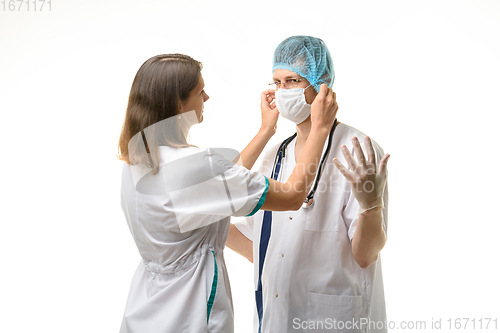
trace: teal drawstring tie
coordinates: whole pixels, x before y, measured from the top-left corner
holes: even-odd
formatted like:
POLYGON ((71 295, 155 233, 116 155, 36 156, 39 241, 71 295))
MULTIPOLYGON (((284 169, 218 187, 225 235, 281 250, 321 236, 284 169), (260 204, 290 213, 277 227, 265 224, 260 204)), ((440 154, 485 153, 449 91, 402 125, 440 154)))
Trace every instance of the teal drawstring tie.
POLYGON ((216 293, 218 278, 218 270, 214 252, 213 250, 211 251, 214 257, 214 275, 212 285, 211 292, 207 305, 207 325, 208 323, 211 311, 214 301, 216 293))

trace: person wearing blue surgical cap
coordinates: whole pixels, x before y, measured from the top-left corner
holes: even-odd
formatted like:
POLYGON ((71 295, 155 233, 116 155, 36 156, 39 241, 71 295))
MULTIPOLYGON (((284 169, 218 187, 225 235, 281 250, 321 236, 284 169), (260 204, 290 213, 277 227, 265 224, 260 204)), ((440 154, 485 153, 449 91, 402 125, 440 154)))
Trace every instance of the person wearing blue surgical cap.
MULTIPOLYGON (((388 215, 387 162, 389 157, 377 143, 355 128, 335 120, 323 149, 323 153, 316 178, 302 207, 297 211, 268 212, 261 211, 231 225, 226 245, 254 263, 256 300, 254 328, 256 332, 386 332, 386 317, 380 253, 386 242, 388 215), (364 147, 360 143, 358 138, 364 138, 364 147)), ((308 36, 292 36, 280 43, 274 53, 272 70, 273 78, 267 101, 269 108, 277 108, 281 116, 296 124, 296 133, 265 153, 259 172, 278 180, 288 178, 304 150, 304 145, 311 129, 311 104, 318 95, 320 85, 325 83, 332 88, 335 76, 332 59, 327 47, 321 39, 308 36)))
POLYGON ((312 108, 313 125, 303 154, 293 175, 284 182, 279 182, 250 170, 267 143, 274 134, 279 114, 276 110, 261 109, 262 125, 254 137, 241 153, 225 148, 200 148, 188 142, 191 127, 203 122, 205 102, 209 100, 201 70, 202 63, 184 54, 161 54, 150 58, 143 63, 133 80, 119 142, 119 158, 123 161, 121 191, 121 206, 128 226, 141 258, 132 279, 119 333, 209 333, 234 333, 234 320, 231 290, 223 252, 230 226, 230 216, 249 216, 261 209, 269 211, 298 210, 307 194, 306 190, 314 182, 321 150, 336 116, 337 105, 334 92, 324 84, 312 108), (304 173, 300 169, 305 165, 314 166, 304 173))

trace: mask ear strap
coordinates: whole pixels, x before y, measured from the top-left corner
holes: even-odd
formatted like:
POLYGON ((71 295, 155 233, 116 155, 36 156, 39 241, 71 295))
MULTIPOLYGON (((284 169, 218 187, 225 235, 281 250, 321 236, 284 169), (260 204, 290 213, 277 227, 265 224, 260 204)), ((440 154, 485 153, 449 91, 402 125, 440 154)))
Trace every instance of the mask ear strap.
POLYGON ((308 88, 312 86, 311 84, 305 88, 304 87, 304 91, 308 88))

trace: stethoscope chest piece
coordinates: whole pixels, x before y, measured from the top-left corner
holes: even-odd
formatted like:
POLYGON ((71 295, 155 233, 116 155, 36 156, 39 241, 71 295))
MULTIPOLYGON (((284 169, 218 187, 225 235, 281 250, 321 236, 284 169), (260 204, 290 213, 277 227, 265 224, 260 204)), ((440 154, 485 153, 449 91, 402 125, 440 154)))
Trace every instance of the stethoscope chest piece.
POLYGON ((314 199, 312 198, 308 200, 306 199, 302 205, 303 208, 307 208, 311 206, 313 203, 314 199))

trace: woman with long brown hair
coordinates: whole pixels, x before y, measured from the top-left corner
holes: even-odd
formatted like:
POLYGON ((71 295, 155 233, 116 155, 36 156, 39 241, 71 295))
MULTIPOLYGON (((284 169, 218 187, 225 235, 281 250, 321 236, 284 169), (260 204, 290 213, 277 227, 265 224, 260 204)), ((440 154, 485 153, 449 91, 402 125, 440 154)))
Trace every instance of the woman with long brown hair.
POLYGON ((120 332, 233 332, 233 312, 231 294, 223 253, 228 233, 231 216, 249 216, 261 209, 269 211, 297 210, 303 202, 314 179, 323 146, 334 121, 338 107, 332 90, 323 85, 312 106, 311 117, 313 124, 304 151, 289 179, 281 183, 249 170, 275 131, 278 112, 273 102, 274 94, 273 90, 263 92, 261 103, 262 127, 240 155, 229 149, 201 149, 187 142, 190 127, 203 121, 204 103, 210 98, 205 91, 201 63, 188 56, 179 54, 169 54, 151 57, 140 67, 132 84, 124 123, 119 142, 119 158, 124 161, 122 181, 122 207, 129 227, 142 259, 133 278, 120 332))

